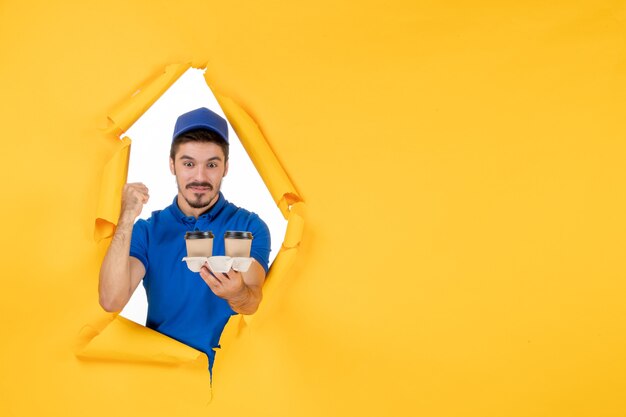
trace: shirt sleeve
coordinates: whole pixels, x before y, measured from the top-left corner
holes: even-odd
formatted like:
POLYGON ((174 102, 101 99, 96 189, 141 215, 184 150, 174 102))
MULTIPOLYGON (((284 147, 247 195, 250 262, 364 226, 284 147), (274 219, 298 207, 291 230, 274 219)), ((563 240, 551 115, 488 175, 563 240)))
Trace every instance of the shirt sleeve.
POLYGON ((130 256, 137 258, 141 261, 147 271, 149 266, 148 259, 148 223, 146 220, 140 219, 133 226, 130 249, 130 256))
POLYGON ((267 273, 269 268, 269 256, 271 249, 271 238, 268 226, 265 223, 259 216, 253 213, 251 217, 250 226, 249 230, 252 232, 253 238, 251 248, 251 254, 250 256, 258 261, 267 273))

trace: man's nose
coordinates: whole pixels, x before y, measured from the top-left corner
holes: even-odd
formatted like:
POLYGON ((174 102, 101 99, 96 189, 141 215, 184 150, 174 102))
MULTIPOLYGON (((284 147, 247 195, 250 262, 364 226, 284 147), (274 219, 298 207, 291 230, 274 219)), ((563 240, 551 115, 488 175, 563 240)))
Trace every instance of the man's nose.
POLYGON ((196 168, 195 175, 196 180, 202 182, 208 182, 208 177, 209 179, 208 173, 208 169, 202 165, 198 165, 196 168))

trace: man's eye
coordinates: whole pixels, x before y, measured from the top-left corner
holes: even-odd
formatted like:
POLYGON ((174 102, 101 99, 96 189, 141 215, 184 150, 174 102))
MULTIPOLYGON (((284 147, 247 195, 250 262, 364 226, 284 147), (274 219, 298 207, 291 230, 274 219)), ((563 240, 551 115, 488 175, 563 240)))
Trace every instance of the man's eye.
POLYGON ((185 162, 184 161, 183 166, 188 167, 192 167, 193 165, 193 163, 191 162, 185 162))
POLYGON ((216 168, 218 165, 215 163, 210 163, 209 162, 208 167, 212 168, 216 168))

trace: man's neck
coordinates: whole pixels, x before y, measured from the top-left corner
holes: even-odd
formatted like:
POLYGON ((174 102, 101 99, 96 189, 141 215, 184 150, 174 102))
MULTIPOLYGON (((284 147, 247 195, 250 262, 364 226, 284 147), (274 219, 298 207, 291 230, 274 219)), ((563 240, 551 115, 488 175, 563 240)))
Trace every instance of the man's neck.
POLYGON ((180 210, 187 216, 191 216, 197 219, 200 216, 212 208, 216 204, 219 199, 219 192, 212 201, 211 201, 209 205, 201 208, 195 208, 191 207, 183 197, 178 193, 177 200, 177 204, 180 210))

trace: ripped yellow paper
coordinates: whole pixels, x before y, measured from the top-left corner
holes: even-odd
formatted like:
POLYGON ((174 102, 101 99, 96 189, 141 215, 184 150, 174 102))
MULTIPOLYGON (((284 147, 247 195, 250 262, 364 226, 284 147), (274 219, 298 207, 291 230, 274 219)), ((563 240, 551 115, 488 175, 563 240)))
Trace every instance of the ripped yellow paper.
POLYGON ((264 137, 257 123, 239 106, 229 98, 216 93, 216 98, 233 127, 256 168, 264 181, 274 200, 286 219, 288 217, 289 205, 300 200, 299 195, 264 137))
POLYGON ((100 188, 100 194, 96 216, 94 236, 97 241, 112 236, 120 214, 121 206, 121 201, 123 186, 128 173, 128 165, 131 140, 127 137, 122 139, 119 148, 107 163, 104 168, 100 188))
MULTIPOLYGON (((626 367, 626 269, 625 126, 626 88, 626 9, 624 0, 532 2, 455 1, 265 2, 111 0, 85 3, 3 0, 0 6, 0 123, 3 127, 1 172, 3 203, 0 207, 1 416, 361 416, 576 417, 625 415, 626 367), (184 62, 205 69, 212 88, 238 106, 221 99, 230 120, 242 132, 263 137, 287 175, 263 178, 285 217, 292 220, 268 280, 264 300, 253 320, 235 317, 225 330, 211 382, 192 352, 102 311, 98 304, 98 270, 114 226, 126 155, 119 135, 169 83, 149 88, 154 78, 175 79, 184 62), (105 167, 115 154, 111 177, 103 178, 105 167), (138 89, 136 105, 123 109, 138 89), (109 128, 99 130, 111 115, 109 128)), ((255 162, 259 170, 274 160, 261 149, 255 162)))
MULTIPOLYGON (((170 338, 116 315, 112 320, 103 320, 99 318, 82 329, 78 337, 77 357, 84 360, 149 363, 170 365, 198 361, 205 355, 170 338)), ((275 195, 282 195, 276 202, 294 202, 293 206, 283 206, 288 222, 284 242, 266 278, 274 286, 284 278, 293 264, 304 229, 304 207, 283 169, 252 118, 228 97, 221 96, 218 102, 227 104, 225 111, 230 122, 234 126, 244 147, 251 156, 263 180, 275 195)), ((112 236, 119 216, 122 188, 127 176, 131 140, 125 136, 121 142, 119 148, 105 166, 99 195, 95 234, 97 240, 112 236)), ((140 112, 156 101, 165 91, 189 66, 171 64, 160 77, 150 83, 126 103, 122 103, 109 119, 123 132, 141 116, 140 112)), ((252 321, 249 317, 242 321, 230 320, 221 343, 234 343, 238 333, 227 329, 234 327, 241 328, 252 321)), ((271 290, 265 286, 265 297, 272 297, 271 290)))
POLYGON ((76 354, 80 359, 160 364, 158 365, 178 365, 195 362, 197 367, 203 370, 208 369, 208 360, 205 354, 183 344, 155 331, 146 328, 121 316, 117 315, 104 326, 85 326, 79 334, 79 340, 76 354))

